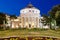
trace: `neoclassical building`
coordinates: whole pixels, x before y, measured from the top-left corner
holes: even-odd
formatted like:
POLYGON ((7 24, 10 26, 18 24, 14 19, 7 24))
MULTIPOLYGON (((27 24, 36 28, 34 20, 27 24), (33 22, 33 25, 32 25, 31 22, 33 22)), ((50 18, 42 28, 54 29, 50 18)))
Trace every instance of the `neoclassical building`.
POLYGON ((20 28, 18 27, 23 28, 42 28, 41 20, 40 11, 39 9, 35 8, 32 4, 28 4, 27 7, 24 8, 20 10, 20 16, 16 17, 18 18, 16 19, 9 20, 9 16, 7 16, 8 21, 8 25, 12 28, 20 28))
POLYGON ((29 28, 37 28, 35 27, 39 28, 39 24, 40 14, 40 10, 36 8, 31 4, 28 5, 28 6, 23 9, 20 10, 20 16, 19 16, 21 19, 21 27, 23 27, 26 28, 24 27, 29 28))

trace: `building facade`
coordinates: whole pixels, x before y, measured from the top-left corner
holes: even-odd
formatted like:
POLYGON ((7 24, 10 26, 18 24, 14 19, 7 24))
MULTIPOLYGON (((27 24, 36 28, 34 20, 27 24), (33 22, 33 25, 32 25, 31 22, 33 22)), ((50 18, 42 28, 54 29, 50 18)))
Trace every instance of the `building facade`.
POLYGON ((31 4, 30 3, 27 7, 21 10, 20 11, 21 25, 22 23, 21 27, 23 27, 26 28, 24 27, 29 28, 37 28, 35 27, 39 28, 39 24, 40 14, 40 10, 36 8, 31 4))
POLYGON ((9 15, 7 19, 8 19, 8 25, 12 28, 20 28, 18 27, 23 28, 42 28, 43 25, 42 25, 41 21, 40 10, 36 8, 31 4, 28 4, 27 7, 24 8, 20 10, 20 16, 16 17, 18 18, 16 19, 9 20, 9 15))

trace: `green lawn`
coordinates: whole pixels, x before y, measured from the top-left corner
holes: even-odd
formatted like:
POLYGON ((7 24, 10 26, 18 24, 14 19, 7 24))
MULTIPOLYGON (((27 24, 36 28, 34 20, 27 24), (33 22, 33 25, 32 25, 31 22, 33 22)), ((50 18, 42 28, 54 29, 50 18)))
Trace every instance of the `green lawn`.
POLYGON ((12 29, 8 30, 0 31, 0 37, 3 37, 14 36, 24 37, 29 36, 48 36, 59 37, 60 39, 60 31, 54 30, 47 30, 35 29, 17 29, 11 30, 12 29))

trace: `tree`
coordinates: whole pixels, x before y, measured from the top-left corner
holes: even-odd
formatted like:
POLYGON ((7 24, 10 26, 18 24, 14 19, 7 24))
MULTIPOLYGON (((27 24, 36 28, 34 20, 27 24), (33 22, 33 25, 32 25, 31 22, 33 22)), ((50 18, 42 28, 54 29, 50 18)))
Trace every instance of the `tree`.
POLYGON ((0 29, 3 29, 1 30, 5 29, 6 26, 4 25, 7 23, 6 16, 4 13, 0 12, 0 29))
POLYGON ((60 11, 57 11, 56 14, 55 18, 56 18, 57 25, 59 25, 60 27, 60 11))
POLYGON ((16 19, 17 18, 16 15, 10 15, 11 20, 12 19, 16 19))
POLYGON ((54 6, 49 12, 51 18, 56 19, 56 15, 58 17, 56 14, 57 11, 60 11, 60 5, 56 5, 58 6, 54 6))
POLYGON ((1 12, 0 15, 0 24, 3 24, 5 20, 5 24, 6 22, 6 15, 5 14, 1 12))
POLYGON ((46 25, 47 24, 51 21, 50 20, 49 16, 45 15, 43 15, 43 17, 45 21, 46 25))
POLYGON ((49 12, 52 24, 53 23, 54 23, 56 20, 57 25, 60 25, 60 20, 59 22, 60 18, 60 5, 57 5, 53 7, 49 12), (54 22, 53 21, 54 19, 54 22))

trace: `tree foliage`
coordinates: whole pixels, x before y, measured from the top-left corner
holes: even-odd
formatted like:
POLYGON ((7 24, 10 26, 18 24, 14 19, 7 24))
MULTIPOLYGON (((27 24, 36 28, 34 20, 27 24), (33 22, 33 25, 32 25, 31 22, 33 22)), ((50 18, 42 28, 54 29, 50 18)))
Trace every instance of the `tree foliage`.
POLYGON ((60 25, 60 5, 57 5, 53 7, 49 12, 51 19, 57 20, 56 21, 57 25, 60 25))
POLYGON ((12 19, 16 19, 17 18, 16 15, 10 15, 11 20, 12 19))
POLYGON ((49 16, 45 15, 43 15, 43 17, 46 22, 46 24, 50 22, 50 20, 49 16))
POLYGON ((6 21, 6 15, 4 13, 0 13, 0 24, 3 24, 3 21, 7 22, 6 21))

